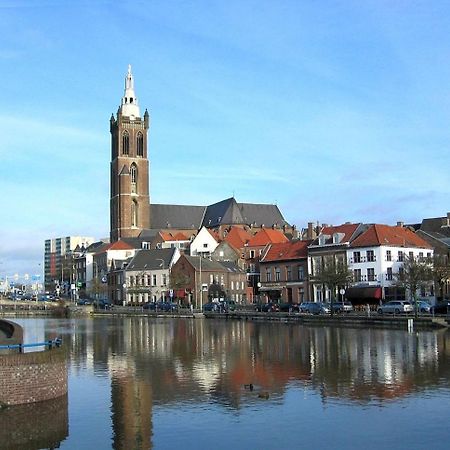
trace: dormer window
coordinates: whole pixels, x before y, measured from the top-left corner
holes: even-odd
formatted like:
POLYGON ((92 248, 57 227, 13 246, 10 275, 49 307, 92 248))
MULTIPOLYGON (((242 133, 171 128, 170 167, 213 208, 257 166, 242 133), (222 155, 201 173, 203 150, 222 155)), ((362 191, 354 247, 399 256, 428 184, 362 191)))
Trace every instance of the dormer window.
POLYGON ((320 235, 318 239, 319 243, 319 245, 325 245, 326 240, 326 236, 324 235, 320 235))

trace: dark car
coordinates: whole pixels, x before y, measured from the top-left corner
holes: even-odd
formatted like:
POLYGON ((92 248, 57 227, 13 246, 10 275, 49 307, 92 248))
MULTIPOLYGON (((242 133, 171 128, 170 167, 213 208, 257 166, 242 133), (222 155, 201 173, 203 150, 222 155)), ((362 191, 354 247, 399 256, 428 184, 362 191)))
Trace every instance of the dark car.
POLYGON ((77 300, 76 304, 79 305, 83 306, 86 305, 92 305, 92 300, 87 298, 81 298, 77 300))
POLYGON ((333 302, 332 304, 328 305, 332 310, 333 312, 338 313, 348 313, 353 311, 354 309, 352 303, 348 301, 343 301, 345 302, 333 302))
POLYGON ((225 312, 233 311, 236 309, 236 305, 234 301, 232 300, 223 300, 219 302, 219 309, 225 312))
POLYGON ((448 314, 450 311, 450 301, 446 300, 444 301, 440 301, 435 304, 436 305, 431 306, 430 312, 433 314, 448 314))
POLYGON ((300 311, 303 312, 316 315, 325 314, 330 314, 331 311, 328 305, 323 303, 317 302, 311 302, 307 303, 302 303, 300 306, 300 311))
POLYGON ((219 306, 217 302, 210 302, 203 305, 203 311, 206 312, 216 312, 219 310, 219 306))
POLYGON ((299 304, 295 303, 284 303, 279 305, 279 311, 282 312, 300 312, 299 304))
POLYGON ((279 306, 281 306, 277 303, 271 302, 267 303, 260 303, 256 305, 255 310, 261 312, 275 312, 279 311, 279 306))

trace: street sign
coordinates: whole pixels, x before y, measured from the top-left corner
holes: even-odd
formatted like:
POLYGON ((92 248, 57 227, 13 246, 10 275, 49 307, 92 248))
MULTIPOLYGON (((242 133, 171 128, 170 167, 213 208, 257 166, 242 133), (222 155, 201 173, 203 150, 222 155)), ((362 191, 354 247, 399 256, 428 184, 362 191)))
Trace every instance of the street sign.
POLYGON ((107 281, 107 277, 105 276, 104 275, 101 279, 102 283, 106 283, 107 281))
POLYGON ((173 289, 170 289, 169 291, 169 295, 172 299, 174 294, 174 293, 173 289))
POLYGON ((77 287, 82 287, 82 282, 77 282, 77 287))

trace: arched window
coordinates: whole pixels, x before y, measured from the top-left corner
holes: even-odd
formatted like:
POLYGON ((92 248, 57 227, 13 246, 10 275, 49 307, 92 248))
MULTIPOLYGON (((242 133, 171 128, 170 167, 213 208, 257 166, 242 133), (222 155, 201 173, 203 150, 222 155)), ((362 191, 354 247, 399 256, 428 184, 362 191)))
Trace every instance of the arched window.
POLYGON ((143 136, 144 135, 140 132, 138 132, 137 137, 137 156, 139 157, 143 157, 144 155, 143 136))
POLYGON ((131 187, 131 193, 137 193, 137 168, 135 164, 133 163, 130 168, 131 187))
POLYGON ((137 227, 138 219, 138 206, 136 201, 134 200, 131 205, 131 226, 133 227, 137 227))
POLYGON ((123 133, 122 138, 122 154, 128 156, 129 154, 129 135, 128 131, 125 130, 123 133))

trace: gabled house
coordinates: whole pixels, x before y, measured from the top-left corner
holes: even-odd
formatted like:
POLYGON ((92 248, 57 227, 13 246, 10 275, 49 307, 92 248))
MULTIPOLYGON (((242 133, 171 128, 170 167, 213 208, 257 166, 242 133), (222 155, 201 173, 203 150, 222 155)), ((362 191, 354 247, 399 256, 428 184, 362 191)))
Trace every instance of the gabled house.
MULTIPOLYGON (((353 285, 346 290, 345 297, 355 303, 375 303, 381 300, 405 300, 405 290, 395 285, 396 276, 402 269, 403 263, 408 256, 417 259, 431 258, 433 254, 432 246, 412 230, 403 226, 393 226, 378 224, 365 225, 365 230, 351 242, 346 251, 347 255, 348 266, 353 274, 353 285)), ((434 301, 432 290, 424 290, 420 295, 434 301)))
POLYGON ((182 255, 172 268, 171 277, 173 280, 177 280, 177 289, 183 289, 186 293, 185 303, 193 304, 197 308, 201 308, 206 303, 215 299, 218 291, 222 292, 226 298, 240 303, 246 301, 245 295, 246 289, 246 276, 245 272, 232 262, 221 262, 198 256, 182 255))
POLYGON ((180 257, 180 251, 176 248, 167 248, 163 249, 138 250, 134 256, 125 261, 115 261, 117 262, 108 275, 108 283, 110 290, 112 302, 116 304, 131 305, 143 305, 148 302, 167 301, 174 298, 174 293, 170 286, 170 272, 171 268, 180 257))
POLYGON ((249 301, 253 302, 259 294, 258 282, 260 284, 260 270, 259 261, 265 247, 270 244, 286 243, 290 241, 281 230, 275 229, 269 229, 263 228, 256 233, 248 242, 244 249, 244 256, 246 263, 246 268, 248 276, 248 284, 250 295, 249 301))
POLYGON ((305 241, 298 240, 283 243, 271 244, 267 246, 260 261, 261 277, 259 291, 261 301, 273 301, 285 303, 300 303, 308 300, 308 246, 312 241, 305 241))
POLYGON ((213 231, 206 228, 202 227, 198 233, 192 241, 190 247, 190 256, 200 256, 207 257, 211 255, 214 251, 218 245, 218 237, 213 231))

